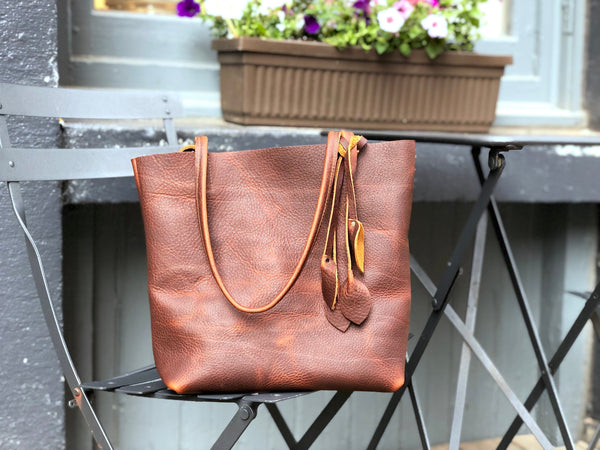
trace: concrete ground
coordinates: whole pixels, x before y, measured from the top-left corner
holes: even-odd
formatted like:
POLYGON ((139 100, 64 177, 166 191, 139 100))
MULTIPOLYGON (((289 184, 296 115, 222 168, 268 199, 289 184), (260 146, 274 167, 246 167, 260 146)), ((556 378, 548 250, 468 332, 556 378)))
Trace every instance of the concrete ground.
MULTIPOLYGON (((508 450, 535 450, 542 449, 541 445, 538 443, 533 435, 521 435, 516 437, 508 448, 508 450)), ((501 438, 495 438, 486 440, 463 443, 460 446, 460 450, 495 450, 500 442, 501 438)), ((583 441, 576 442, 576 450, 587 450, 587 443, 583 441)), ((432 450, 447 450, 449 445, 440 445, 432 447, 432 450)), ((559 449, 563 449, 565 447, 556 447, 559 449)))

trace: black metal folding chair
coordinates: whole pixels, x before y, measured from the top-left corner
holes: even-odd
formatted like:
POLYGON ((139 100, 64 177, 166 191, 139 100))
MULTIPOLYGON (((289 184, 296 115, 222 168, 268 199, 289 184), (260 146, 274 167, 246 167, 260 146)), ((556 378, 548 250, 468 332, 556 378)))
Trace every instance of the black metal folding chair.
MULTIPOLYGON (((80 409, 98 446, 105 449, 113 448, 92 406, 94 390, 109 391, 124 394, 196 402, 230 402, 238 405, 238 410, 215 443, 213 448, 231 448, 255 417, 259 405, 264 404, 271 413, 286 441, 292 446, 297 444, 277 408, 276 403, 301 396, 308 392, 256 393, 229 393, 205 395, 180 395, 167 389, 153 365, 106 380, 95 382, 82 382, 73 362, 57 317, 39 251, 27 225, 24 204, 19 183, 23 181, 91 179, 133 176, 130 159, 146 154, 174 152, 179 150, 173 119, 184 115, 179 98, 172 93, 71 89, 60 89, 0 84, 0 180, 7 183, 14 212, 24 234, 30 265, 47 327, 62 368, 68 387, 73 397, 69 404, 80 409), (162 119, 168 145, 133 148, 69 149, 46 149, 12 148, 6 120, 7 116, 46 117, 69 119, 162 119)), ((332 399, 298 445, 308 447, 318 436, 332 415, 347 398, 346 394, 339 394, 332 399)))

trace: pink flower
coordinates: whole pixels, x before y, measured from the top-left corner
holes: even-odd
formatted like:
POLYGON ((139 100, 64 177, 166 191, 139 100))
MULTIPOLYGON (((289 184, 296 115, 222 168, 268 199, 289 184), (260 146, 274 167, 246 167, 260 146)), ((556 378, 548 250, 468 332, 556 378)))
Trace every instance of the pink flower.
POLYGON ((402 27, 405 21, 404 17, 400 13, 398 10, 392 7, 381 11, 377 14, 377 18, 379 25, 382 30, 387 32, 394 33, 398 32, 402 27))
POLYGON ((394 3, 393 7, 398 10, 404 19, 406 20, 414 10, 414 6, 411 4, 409 0, 401 0, 394 3))
POLYGON ((419 3, 426 3, 434 7, 439 6, 439 0, 407 0, 411 5, 415 6, 419 3))
POLYGON ((421 25, 428 33, 431 38, 446 38, 448 35, 448 24, 446 20, 443 16, 435 14, 430 14, 425 18, 421 21, 421 25))

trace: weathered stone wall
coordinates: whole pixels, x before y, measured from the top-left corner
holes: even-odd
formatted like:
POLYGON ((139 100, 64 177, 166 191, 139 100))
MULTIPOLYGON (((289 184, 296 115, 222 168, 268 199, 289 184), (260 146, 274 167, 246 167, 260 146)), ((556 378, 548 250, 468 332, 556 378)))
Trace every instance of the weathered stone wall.
MULTIPOLYGON (((27 262, 23 238, 11 210, 5 183, 0 183, 0 263, 0 303, 0 445, 1 449, 26 448, 64 448, 64 390, 61 372, 44 323, 27 262)), ((57 58, 57 21, 55 0, 16 0, 0 2, 0 82, 47 86, 58 86, 57 58)), ((60 187, 56 182, 23 187, 32 232, 40 243, 40 249, 48 272, 51 291, 58 305, 61 301, 61 256, 62 252, 60 187)), ((8 125, 12 144, 16 146, 46 147, 58 145, 60 129, 55 120, 11 120, 8 125)))

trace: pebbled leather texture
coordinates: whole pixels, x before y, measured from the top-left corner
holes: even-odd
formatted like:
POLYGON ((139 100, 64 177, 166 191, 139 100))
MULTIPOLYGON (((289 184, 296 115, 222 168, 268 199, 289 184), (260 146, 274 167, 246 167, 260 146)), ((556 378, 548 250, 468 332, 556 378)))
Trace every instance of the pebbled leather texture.
MULTIPOLYGON (((408 238, 414 170, 414 141, 397 141, 364 145, 352 170, 356 197, 356 210, 363 228, 364 273, 355 269, 353 282, 345 270, 339 271, 338 290, 356 301, 364 288, 370 294, 370 313, 365 317, 364 303, 352 317, 353 323, 323 300, 321 268, 331 198, 299 276, 278 304, 261 313, 242 312, 230 304, 215 279, 208 260, 197 212, 195 152, 143 156, 132 160, 145 225, 153 349, 156 366, 167 387, 179 393, 290 390, 349 390, 394 391, 403 385, 410 310, 410 279, 408 238)), ((314 219, 325 171, 332 185, 335 166, 324 171, 326 144, 208 154, 206 190, 207 222, 215 263, 230 294, 246 308, 260 308, 275 298, 289 280, 305 247, 314 219)), ((337 251, 340 267, 347 267, 346 251, 337 251)), ((340 245, 347 227, 338 227, 335 241, 340 245)))

